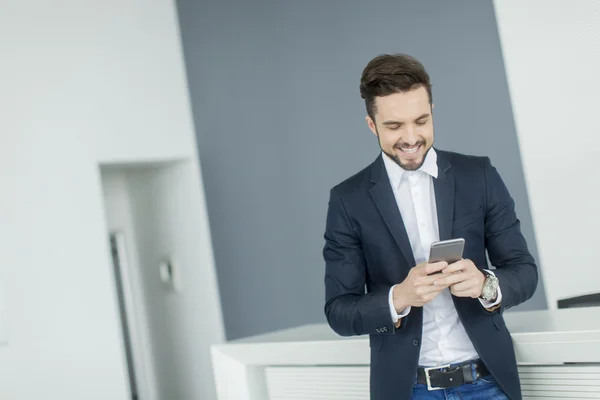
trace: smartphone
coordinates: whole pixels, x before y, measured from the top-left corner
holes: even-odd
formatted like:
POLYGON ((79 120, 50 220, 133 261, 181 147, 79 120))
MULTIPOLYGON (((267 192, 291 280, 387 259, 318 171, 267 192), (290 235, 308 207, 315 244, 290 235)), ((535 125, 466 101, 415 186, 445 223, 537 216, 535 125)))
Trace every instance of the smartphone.
POLYGON ((465 242, 465 238, 458 238, 449 240, 434 242, 431 246, 428 263, 433 263, 442 261, 446 261, 449 264, 459 261, 463 258, 463 253, 465 242))

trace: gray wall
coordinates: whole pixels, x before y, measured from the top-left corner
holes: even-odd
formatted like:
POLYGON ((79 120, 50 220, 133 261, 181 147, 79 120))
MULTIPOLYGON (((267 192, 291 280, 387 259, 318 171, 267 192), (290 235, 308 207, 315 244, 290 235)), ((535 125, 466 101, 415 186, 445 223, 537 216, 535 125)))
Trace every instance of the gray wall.
MULTIPOLYGON (((312 1, 178 0, 180 20, 212 233, 227 336, 232 339, 306 323, 323 322, 324 289, 323 284, 324 263, 321 254, 329 188, 369 164, 378 154, 377 142, 364 123, 365 109, 358 90, 360 74, 369 59, 384 52, 408 52, 424 62, 433 80, 437 148, 491 156, 516 200, 525 235, 533 251, 537 254, 492 2, 479 0, 439 1, 360 0, 312 1)), ((541 289, 522 309, 545 309, 545 300, 541 289)))

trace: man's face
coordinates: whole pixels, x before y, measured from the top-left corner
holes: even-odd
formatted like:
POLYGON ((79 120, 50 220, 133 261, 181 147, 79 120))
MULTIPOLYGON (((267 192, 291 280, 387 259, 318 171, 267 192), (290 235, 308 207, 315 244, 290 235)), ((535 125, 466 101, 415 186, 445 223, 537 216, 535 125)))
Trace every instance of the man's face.
POLYGON ((427 90, 421 86, 416 89, 406 92, 397 93, 382 97, 377 97, 375 101, 376 111, 374 122, 368 115, 367 122, 370 129, 377 137, 382 151, 395 161, 399 166, 406 170, 416 170, 421 167, 429 150, 433 146, 434 136, 432 110, 427 90))

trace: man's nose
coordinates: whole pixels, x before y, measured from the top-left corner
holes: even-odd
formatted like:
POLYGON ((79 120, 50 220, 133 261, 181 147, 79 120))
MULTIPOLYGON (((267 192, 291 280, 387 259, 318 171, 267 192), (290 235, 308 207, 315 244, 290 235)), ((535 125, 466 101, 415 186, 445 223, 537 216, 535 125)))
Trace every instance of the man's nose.
POLYGON ((414 126, 408 126, 406 130, 406 134, 404 138, 404 142, 409 145, 415 145, 418 141, 418 135, 414 126))

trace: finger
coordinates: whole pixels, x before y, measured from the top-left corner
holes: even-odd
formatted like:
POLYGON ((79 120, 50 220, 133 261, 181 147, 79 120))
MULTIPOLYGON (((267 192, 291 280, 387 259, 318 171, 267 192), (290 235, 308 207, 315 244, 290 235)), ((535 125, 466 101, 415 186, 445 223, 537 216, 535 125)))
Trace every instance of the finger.
POLYGON ((416 301, 419 303, 423 304, 423 305, 428 303, 438 295, 438 293, 430 293, 419 296, 419 299, 416 301))
POLYGON ((447 274, 458 272, 466 269, 465 260, 463 259, 451 264, 446 268, 442 270, 442 273, 447 274))
POLYGON ((441 292, 441 291, 447 289, 439 286, 436 291, 434 288, 434 290, 426 294, 425 297, 428 301, 430 301, 434 298, 438 296, 441 292))
POLYGON ((424 263, 421 263, 412 268, 410 272, 416 275, 417 276, 427 276, 427 272, 426 270, 428 263, 426 262, 422 262, 424 263))
POLYGON ((453 295, 457 297, 469 297, 473 298, 478 297, 475 290, 473 289, 471 289, 459 291, 451 289, 452 296, 453 295))
POLYGON ((415 278, 415 286, 430 286, 434 284, 435 280, 440 278, 442 276, 439 274, 435 274, 433 275, 426 275, 419 277, 415 278))
POLYGON ((431 275, 426 275, 415 279, 415 286, 419 287, 420 286, 434 286, 435 288, 435 282, 440 279, 444 278, 445 276, 441 274, 433 274, 431 275))
POLYGON ((426 264, 425 269, 426 274, 428 275, 437 272, 441 271, 448 267, 448 263, 443 261, 442 262, 438 262, 430 264, 426 264))
POLYGON ((447 275, 442 277, 437 277, 439 278, 434 281, 434 286, 441 286, 446 287, 457 284, 457 283, 462 282, 468 279, 469 275, 465 273, 461 272, 458 272, 451 275, 447 275))
POLYGON ((446 288, 444 287, 437 286, 431 285, 427 286, 423 286, 416 289, 415 292, 420 296, 426 295, 432 293, 439 292, 444 289, 446 288))
POLYGON ((467 291, 474 289, 476 287, 476 283, 472 280, 467 280, 451 285, 452 289, 452 291, 456 292, 460 292, 467 291))

